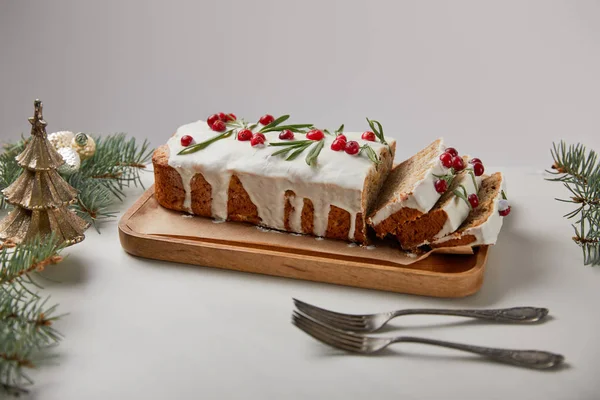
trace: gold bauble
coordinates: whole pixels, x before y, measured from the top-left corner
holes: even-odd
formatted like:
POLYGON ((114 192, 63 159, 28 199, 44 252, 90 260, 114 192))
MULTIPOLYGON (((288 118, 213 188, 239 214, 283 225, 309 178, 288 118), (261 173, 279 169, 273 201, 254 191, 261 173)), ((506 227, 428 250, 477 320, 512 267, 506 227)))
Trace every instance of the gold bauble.
POLYGON ((72 139, 70 147, 76 150, 80 157, 82 161, 91 158, 94 154, 96 150, 96 145, 94 140, 91 136, 86 134, 82 132, 78 132, 72 139))

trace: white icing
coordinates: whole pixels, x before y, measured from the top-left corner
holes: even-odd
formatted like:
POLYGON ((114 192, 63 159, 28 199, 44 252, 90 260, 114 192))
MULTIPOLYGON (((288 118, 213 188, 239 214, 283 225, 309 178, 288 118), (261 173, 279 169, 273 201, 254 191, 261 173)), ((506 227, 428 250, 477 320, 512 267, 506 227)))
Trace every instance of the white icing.
POLYGON ((501 188, 493 203, 493 209, 487 220, 478 226, 467 229, 460 235, 455 234, 451 234, 433 242, 439 244, 454 239, 456 239, 462 236, 472 235, 476 238, 475 242, 468 244, 471 246, 496 244, 497 238, 502 226, 504 217, 499 214, 499 205, 502 199, 502 189, 506 194, 506 185, 504 176, 502 176, 501 188))
MULTIPOLYGON (((301 216, 304 198, 311 199, 314 209, 314 235, 325 236, 330 206, 335 206, 350 212, 351 226, 348 239, 354 239, 356 214, 362 211, 362 195, 365 179, 376 166, 364 155, 349 155, 343 151, 335 152, 329 148, 335 137, 326 135, 324 146, 313 168, 304 161, 309 149, 290 162, 281 157, 270 155, 282 147, 252 147, 249 141, 237 141, 233 136, 214 142, 206 148, 191 154, 177 155, 184 148, 179 141, 184 134, 192 136, 196 144, 220 134, 211 130, 204 121, 198 121, 180 127, 167 143, 169 148, 169 165, 176 169, 181 176, 185 193, 183 208, 191 213, 191 179, 199 172, 212 187, 211 213, 214 218, 226 220, 229 182, 233 173, 237 176, 257 209, 262 225, 274 229, 284 230, 285 191, 292 190, 296 195, 288 197, 294 209, 289 218, 291 231, 301 233, 301 216)), ((368 143, 378 155, 386 146, 378 142, 368 142, 361 139, 361 133, 344 133, 349 140, 356 140, 361 145, 368 143)), ((268 142, 283 142, 278 137, 278 131, 265 134, 268 142)), ((295 140, 304 139, 304 135, 296 133, 295 140)), ((388 139, 389 144, 393 144, 394 139, 388 139)))
MULTIPOLYGON (((462 199, 456 196, 452 196, 452 199, 448 201, 442 209, 446 212, 447 218, 442 229, 435 235, 434 239, 442 238, 448 234, 457 230, 467 217, 470 211, 469 205, 462 199)), ((481 182, 481 177, 475 177, 475 183, 473 180, 471 175, 467 173, 462 176, 460 184, 464 186, 468 194, 477 193, 481 182)), ((463 191, 459 187, 458 190, 463 191)))
POLYGON ((404 199, 390 203, 380 209, 372 216, 371 221, 373 225, 377 225, 398 211, 403 208, 410 208, 415 209, 423 213, 427 213, 435 204, 441 195, 435 189, 434 183, 438 178, 434 175, 445 175, 449 169, 444 167, 439 160, 439 155, 446 149, 441 139, 439 148, 435 155, 430 161, 429 167, 426 172, 424 178, 415 183, 411 193, 404 199))

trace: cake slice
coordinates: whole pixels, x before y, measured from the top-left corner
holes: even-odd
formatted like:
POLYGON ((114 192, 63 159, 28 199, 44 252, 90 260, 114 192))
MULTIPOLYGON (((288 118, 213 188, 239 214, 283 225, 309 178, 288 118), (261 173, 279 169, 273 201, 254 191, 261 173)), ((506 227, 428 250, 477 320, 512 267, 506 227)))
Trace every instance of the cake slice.
POLYGON ((390 173, 380 194, 373 213, 369 215, 368 222, 379 238, 383 238, 389 234, 396 235, 400 226, 405 223, 416 219, 429 211, 436 203, 442 194, 437 192, 434 184, 438 176, 444 175, 449 171, 441 163, 439 158, 445 149, 442 139, 438 139, 416 154, 395 167, 390 173))
POLYGON ((477 193, 481 181, 481 177, 476 177, 474 173, 470 170, 463 170, 455 176, 447 190, 440 198, 433 208, 427 213, 414 220, 405 223, 399 226, 396 236, 402 247, 407 250, 435 241, 458 229, 459 227, 469 214, 471 207, 467 199, 468 195, 477 193))
POLYGON ((435 241, 430 244, 432 248, 463 246, 489 245, 495 243, 498 235, 503 223, 504 216, 508 215, 510 208, 506 199, 504 187, 505 183, 503 175, 497 172, 483 180, 478 193, 479 201, 479 206, 471 211, 467 218, 459 228, 454 232, 435 241))
POLYGON ((362 243, 368 243, 366 217, 373 207, 381 187, 391 168, 395 149, 395 141, 389 137, 386 142, 362 139, 361 133, 344 133, 348 141, 356 141, 357 145, 370 151, 349 154, 344 151, 336 151, 331 147, 337 136, 320 134, 321 139, 312 141, 302 133, 296 132, 296 141, 279 137, 279 132, 265 129, 263 142, 255 146, 253 141, 236 137, 239 131, 250 127, 253 135, 266 126, 261 124, 244 125, 243 121, 227 123, 233 134, 215 132, 205 121, 197 121, 180 127, 167 143, 156 150, 153 156, 155 179, 155 196, 159 204, 166 208, 221 220, 245 222, 273 229, 362 243), (315 149, 319 150, 313 163, 309 164, 307 158, 315 149), (287 145, 293 151, 281 156, 287 145), (187 151, 189 145, 196 152, 187 151), (188 141, 200 147, 195 149, 188 141))

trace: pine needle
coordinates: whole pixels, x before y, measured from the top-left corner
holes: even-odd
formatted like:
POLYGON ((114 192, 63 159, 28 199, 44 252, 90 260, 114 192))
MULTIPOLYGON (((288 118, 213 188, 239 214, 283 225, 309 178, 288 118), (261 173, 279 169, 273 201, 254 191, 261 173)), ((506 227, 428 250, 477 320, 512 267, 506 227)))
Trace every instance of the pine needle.
POLYGON ((546 179, 551 181, 562 182, 571 195, 569 198, 556 200, 563 202, 571 203, 577 206, 564 216, 569 219, 575 219, 573 226, 575 234, 572 239, 578 245, 582 248, 584 264, 595 266, 600 265, 600 164, 598 160, 598 154, 593 150, 587 151, 583 144, 569 145, 562 141, 558 144, 553 144, 551 151, 554 162, 551 170, 546 171, 556 177, 546 179))

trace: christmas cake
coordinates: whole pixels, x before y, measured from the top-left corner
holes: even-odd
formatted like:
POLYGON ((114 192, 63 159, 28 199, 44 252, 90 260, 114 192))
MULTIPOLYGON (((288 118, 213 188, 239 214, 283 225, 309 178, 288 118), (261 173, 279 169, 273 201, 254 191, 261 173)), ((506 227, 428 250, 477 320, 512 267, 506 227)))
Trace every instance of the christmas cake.
MULTIPOLYGON (((436 203, 447 187, 443 191, 435 185, 439 177, 447 174, 448 170, 440 160, 440 156, 446 151, 442 139, 438 139, 410 158, 393 168, 373 210, 368 219, 368 223, 375 231, 378 237, 382 238, 388 235, 396 235, 400 226, 405 223, 416 219, 429 211, 436 203)), ((457 156, 462 163, 463 159, 457 156)))
POLYGON ((457 173, 450 183, 447 189, 430 211, 413 220, 399 225, 396 236, 403 249, 412 249, 436 240, 456 230, 468 216, 470 210, 478 207, 479 201, 477 194, 483 169, 478 169, 475 173, 472 168, 457 173))
POLYGON ((482 181, 478 194, 479 204, 471 210, 467 218, 456 231, 436 240, 431 243, 431 247, 436 248, 443 247, 487 245, 495 243, 498 235, 503 223, 503 218, 509 214, 511 209, 506 198, 505 185, 505 181, 502 173, 495 173, 482 181))
POLYGON ((180 127, 167 143, 156 150, 153 156, 156 198, 163 207, 221 220, 247 222, 273 229, 365 243, 367 239, 366 217, 373 207, 383 184, 391 168, 395 150, 395 141, 384 137, 381 123, 368 120, 371 130, 363 133, 345 133, 342 126, 335 132, 317 129, 310 124, 287 124, 288 115, 276 118, 266 114, 256 123, 248 123, 232 114, 221 113, 210 116, 207 121, 198 121, 180 127))

